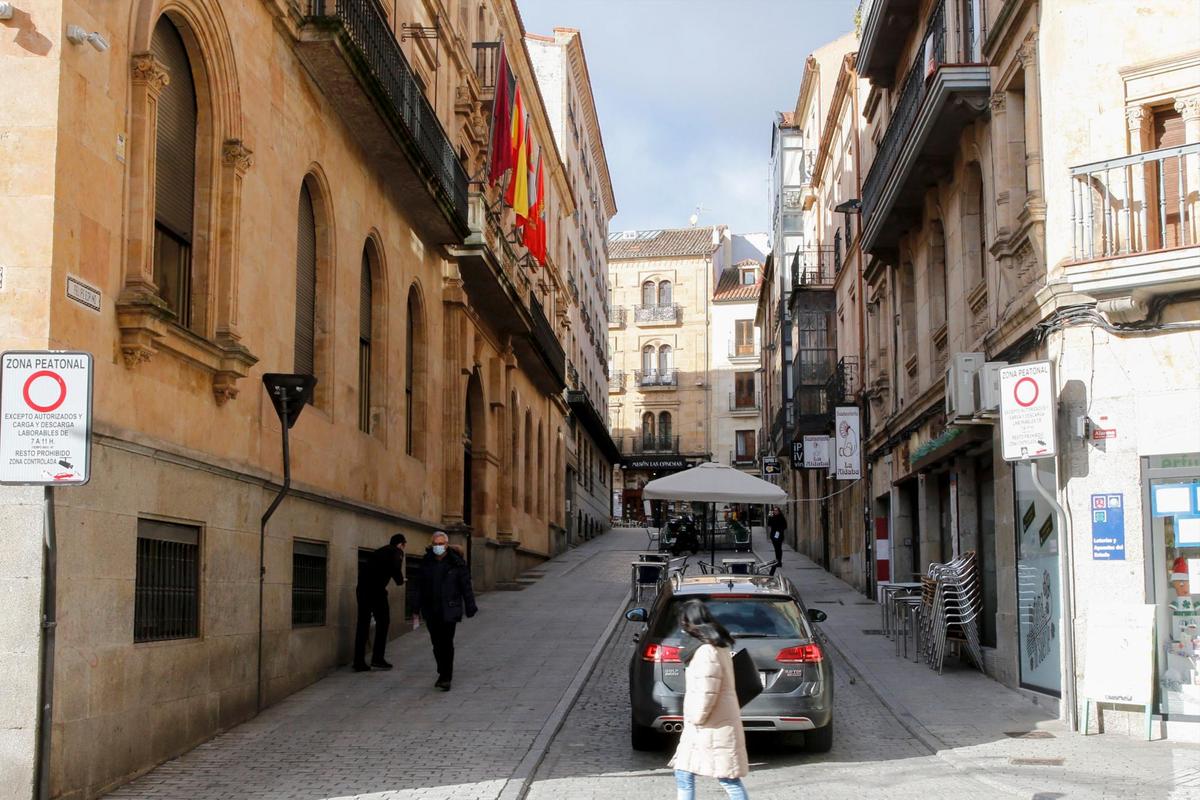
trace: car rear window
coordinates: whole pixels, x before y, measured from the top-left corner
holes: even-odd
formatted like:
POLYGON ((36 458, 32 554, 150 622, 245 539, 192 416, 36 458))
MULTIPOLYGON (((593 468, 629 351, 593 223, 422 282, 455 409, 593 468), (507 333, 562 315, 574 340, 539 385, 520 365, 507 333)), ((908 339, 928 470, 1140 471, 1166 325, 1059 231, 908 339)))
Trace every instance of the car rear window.
POLYGON ((679 624, 680 609, 686 600, 697 599, 703 600, 713 616, 725 626, 734 637, 761 638, 811 638, 799 606, 793 599, 780 597, 724 597, 718 596, 693 596, 673 598, 669 606, 659 615, 652 628, 651 635, 659 640, 677 638, 682 635, 679 624))

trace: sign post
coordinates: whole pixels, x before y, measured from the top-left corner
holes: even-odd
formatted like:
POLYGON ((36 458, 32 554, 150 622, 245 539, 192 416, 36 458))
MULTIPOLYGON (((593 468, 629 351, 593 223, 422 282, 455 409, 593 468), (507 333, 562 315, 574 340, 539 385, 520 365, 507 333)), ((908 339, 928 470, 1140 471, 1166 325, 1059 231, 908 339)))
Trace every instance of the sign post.
POLYGON ((90 479, 90 445, 92 398, 92 357, 90 353, 47 351, 9 351, 0 355, 0 485, 83 485, 90 479))
POLYGON ((861 464, 860 451, 861 431, 860 412, 858 406, 838 406, 835 411, 836 432, 835 441, 835 469, 837 480, 855 480, 861 478, 861 464))

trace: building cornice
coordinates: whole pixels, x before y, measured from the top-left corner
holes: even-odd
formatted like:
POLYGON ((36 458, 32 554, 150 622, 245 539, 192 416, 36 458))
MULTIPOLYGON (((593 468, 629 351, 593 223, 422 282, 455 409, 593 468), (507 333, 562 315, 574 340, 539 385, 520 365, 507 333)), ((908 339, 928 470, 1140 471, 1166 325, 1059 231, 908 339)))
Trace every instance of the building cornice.
POLYGON ((567 44, 567 50, 573 69, 577 72, 576 81, 581 92, 585 117, 594 161, 602 176, 602 194, 605 204, 606 219, 610 220, 618 212, 600 124, 581 35, 578 30, 563 28, 555 28, 556 35, 561 32, 570 34, 567 44))
POLYGON ((830 156, 829 152, 832 147, 835 132, 840 126, 842 103, 848 98, 851 81, 856 77, 854 70, 856 54, 852 52, 844 56, 826 117, 824 122, 817 154, 814 161, 813 170, 814 181, 818 187, 821 185, 825 162, 830 156))

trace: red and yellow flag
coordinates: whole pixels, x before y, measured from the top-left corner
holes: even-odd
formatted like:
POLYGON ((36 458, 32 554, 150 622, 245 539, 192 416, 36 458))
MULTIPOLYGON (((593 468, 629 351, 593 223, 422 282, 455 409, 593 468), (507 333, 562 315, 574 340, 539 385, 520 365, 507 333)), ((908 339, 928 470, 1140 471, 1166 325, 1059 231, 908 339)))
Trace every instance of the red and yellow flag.
POLYGON ((547 227, 545 215, 545 191, 543 158, 541 150, 539 150, 536 173, 536 190, 535 199, 531 208, 531 225, 533 226, 532 237, 527 239, 530 252, 538 264, 544 267, 547 261, 547 227))
POLYGON ((522 115, 519 119, 519 134, 516 140, 518 146, 515 158, 513 171, 505 198, 506 202, 515 212, 518 226, 522 225, 529 216, 529 183, 530 133, 527 119, 522 115))

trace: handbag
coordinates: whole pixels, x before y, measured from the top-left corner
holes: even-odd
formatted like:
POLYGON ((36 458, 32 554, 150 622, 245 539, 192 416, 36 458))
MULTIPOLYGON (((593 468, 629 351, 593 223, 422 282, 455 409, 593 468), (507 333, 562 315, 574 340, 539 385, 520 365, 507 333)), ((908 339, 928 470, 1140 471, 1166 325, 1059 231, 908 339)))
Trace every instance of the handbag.
POLYGON ((762 692, 763 688, 758 669, 749 651, 744 648, 735 653, 732 657, 735 687, 739 707, 744 707, 762 692))

